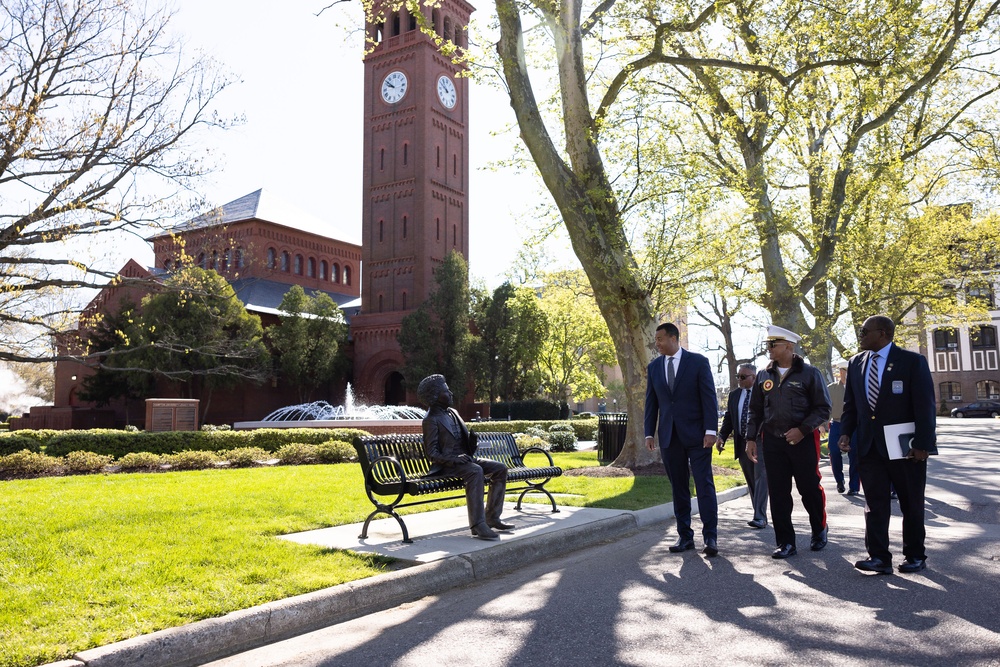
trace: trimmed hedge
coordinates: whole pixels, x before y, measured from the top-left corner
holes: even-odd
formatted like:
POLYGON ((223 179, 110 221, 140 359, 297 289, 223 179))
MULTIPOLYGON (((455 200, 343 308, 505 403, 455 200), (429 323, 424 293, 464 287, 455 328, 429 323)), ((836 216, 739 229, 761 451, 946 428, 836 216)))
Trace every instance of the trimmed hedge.
POLYGON ((332 440, 352 441, 354 437, 369 434, 359 429, 327 429, 295 428, 291 429, 263 429, 232 431, 212 431, 130 432, 106 429, 95 429, 84 431, 65 431, 51 438, 46 445, 46 453, 52 456, 60 457, 74 451, 85 451, 120 458, 130 453, 143 452, 164 455, 185 451, 203 451, 216 452, 246 447, 257 447, 268 452, 275 452, 284 445, 291 443, 320 444, 332 440))
POLYGON ((597 416, 592 418, 566 420, 562 421, 556 420, 545 420, 541 421, 525 420, 471 422, 467 423, 470 429, 479 432, 525 433, 529 427, 537 427, 547 431, 554 425, 563 424, 570 426, 575 434, 577 440, 593 440, 598 424, 597 416))
POLYGON ((12 434, 0 435, 0 456, 4 456, 19 452, 23 450, 27 450, 33 453, 40 453, 40 444, 36 439, 20 435, 18 431, 18 434, 12 434))

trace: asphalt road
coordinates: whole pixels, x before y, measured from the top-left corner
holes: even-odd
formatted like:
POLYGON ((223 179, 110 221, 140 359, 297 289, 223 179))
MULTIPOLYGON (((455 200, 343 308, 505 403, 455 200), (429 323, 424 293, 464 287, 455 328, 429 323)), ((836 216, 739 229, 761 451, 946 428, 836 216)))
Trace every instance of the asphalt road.
MULTIPOLYGON (((928 569, 921 574, 880 576, 856 572, 852 562, 865 557, 863 542, 863 499, 837 495, 831 477, 825 475, 831 542, 821 553, 808 551, 808 519, 795 501, 800 554, 783 562, 770 559, 774 532, 753 530, 744 524, 752 516, 746 495, 720 507, 720 556, 709 559, 694 550, 676 556, 666 549, 675 539, 672 523, 657 525, 632 536, 529 566, 519 571, 212 663, 213 667, 314 666, 445 666, 642 665, 882 665, 919 666, 1000 665, 1000 421, 983 419, 941 420, 939 428, 941 455, 931 460, 927 497, 928 569)), ((898 510, 891 533, 897 563, 901 562, 898 510)))

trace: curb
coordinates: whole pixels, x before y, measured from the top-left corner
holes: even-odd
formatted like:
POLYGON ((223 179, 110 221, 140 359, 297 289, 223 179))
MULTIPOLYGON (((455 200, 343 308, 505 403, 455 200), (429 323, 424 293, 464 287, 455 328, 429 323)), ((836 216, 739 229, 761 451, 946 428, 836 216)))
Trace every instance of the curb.
POLYGON ((77 653, 74 658, 42 667, 167 667, 191 667, 417 600, 425 596, 515 570, 526 564, 639 532, 638 522, 631 511, 623 514, 555 532, 501 544, 494 548, 456 556, 363 580, 348 583, 177 627, 163 630, 77 653))

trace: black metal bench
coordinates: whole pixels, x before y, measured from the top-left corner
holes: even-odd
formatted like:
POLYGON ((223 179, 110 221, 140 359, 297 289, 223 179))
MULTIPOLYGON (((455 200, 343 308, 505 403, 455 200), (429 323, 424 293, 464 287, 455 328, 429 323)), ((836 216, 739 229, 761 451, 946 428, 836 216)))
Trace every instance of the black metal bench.
MULTIPOLYGON (((427 474, 432 462, 424 454, 422 434, 390 434, 385 435, 356 437, 353 441, 365 479, 365 491, 376 509, 366 518, 360 538, 367 538, 369 524, 378 514, 386 514, 396 519, 402 529, 403 543, 411 543, 405 523, 395 509, 424 504, 465 498, 465 494, 401 503, 405 496, 417 496, 464 489, 461 478, 427 474), (397 496, 392 502, 382 503, 376 496, 397 496)), ((520 492, 515 509, 520 510, 523 497, 530 492, 540 492, 547 496, 552 506, 552 513, 559 512, 553 497, 543 486, 552 478, 562 475, 562 469, 554 465, 550 452, 534 447, 520 452, 511 433, 478 433, 478 446, 476 457, 500 462, 508 467, 507 493, 520 492), (548 466, 535 468, 527 467, 522 458, 531 452, 539 452, 548 458, 548 466)))

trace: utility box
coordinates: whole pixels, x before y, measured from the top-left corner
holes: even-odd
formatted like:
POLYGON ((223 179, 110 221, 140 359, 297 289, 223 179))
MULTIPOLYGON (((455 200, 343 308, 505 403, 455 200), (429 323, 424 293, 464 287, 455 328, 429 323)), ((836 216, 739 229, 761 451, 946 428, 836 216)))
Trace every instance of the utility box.
POLYGON ((166 431, 197 431, 198 424, 199 399, 170 399, 155 398, 146 400, 146 411, 145 424, 146 430, 155 432, 166 431))

